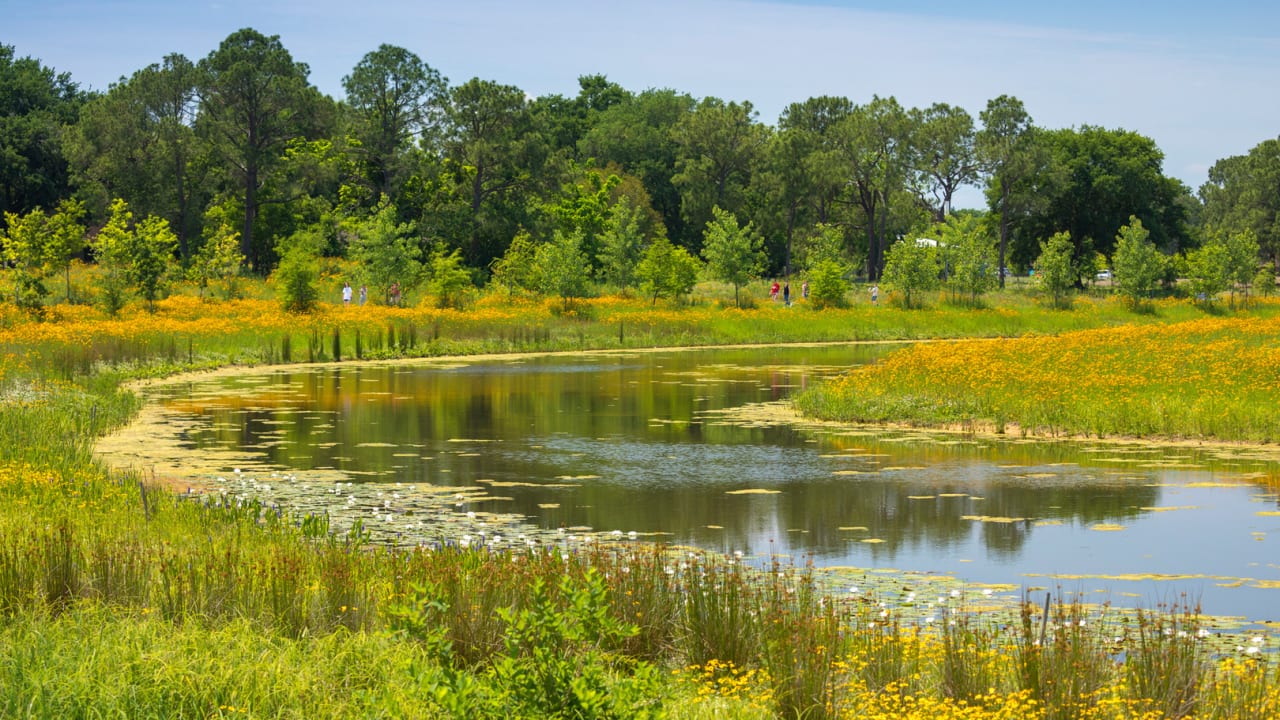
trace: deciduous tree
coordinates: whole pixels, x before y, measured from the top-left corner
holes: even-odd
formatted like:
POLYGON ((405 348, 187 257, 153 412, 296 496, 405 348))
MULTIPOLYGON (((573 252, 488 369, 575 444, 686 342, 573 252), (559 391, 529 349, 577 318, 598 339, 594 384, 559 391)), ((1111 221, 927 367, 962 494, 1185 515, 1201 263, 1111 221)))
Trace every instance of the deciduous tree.
POLYGON ((893 244, 886 253, 883 281, 893 289, 902 292, 902 303, 907 309, 922 305, 921 294, 929 290, 936 289, 940 283, 941 263, 936 245, 921 238, 909 237, 893 244))
POLYGON ((1150 234, 1136 216, 1131 216, 1128 224, 1122 227, 1116 238, 1114 260, 1115 280, 1120 294, 1128 298, 1132 306, 1137 307, 1150 296, 1163 276, 1167 260, 1150 240, 1150 234))
POLYGON ((707 263, 708 270, 714 278, 733 285, 735 292, 735 304, 740 306, 740 287, 757 276, 764 261, 763 242, 750 223, 741 227, 733 214, 717 207, 712 209, 713 220, 707 222, 702 254, 707 263))
POLYGON ((1070 306, 1071 293, 1081 277, 1079 270, 1073 259, 1073 244, 1067 232, 1058 232, 1040 244, 1040 252, 1035 261, 1035 274, 1041 288, 1050 294, 1052 305, 1057 308, 1065 308, 1070 306))

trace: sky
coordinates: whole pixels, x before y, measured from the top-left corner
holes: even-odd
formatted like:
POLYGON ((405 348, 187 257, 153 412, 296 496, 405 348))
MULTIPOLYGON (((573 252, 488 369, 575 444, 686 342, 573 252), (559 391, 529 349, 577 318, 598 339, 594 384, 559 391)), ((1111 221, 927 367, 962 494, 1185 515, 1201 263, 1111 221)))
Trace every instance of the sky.
MULTIPOLYGON (((577 95, 579 75, 602 74, 634 93, 655 87, 753 104, 760 121, 774 126, 786 105, 820 95, 839 95, 863 104, 875 96, 895 96, 905 106, 926 107, 940 101, 962 107, 977 119, 989 100, 1006 93, 1020 99, 1037 125, 1048 128, 1094 126, 1135 131, 1153 139, 1165 154, 1165 173, 1197 189, 1216 160, 1244 153, 1280 131, 1280 4, 1247 0, 1137 2, 1084 0, 1068 3, 932 0, 543 0, 524 2, 492 0, 368 0, 364 3, 325 0, 0 0, 0 44, 13 45, 18 56, 31 56, 89 89, 100 90, 173 52, 199 61, 235 30, 248 27, 279 38, 295 60, 309 65, 311 83, 337 99, 342 97, 342 80, 366 53, 386 42, 412 51, 456 85, 475 77, 520 87, 529 95, 577 95)), ((981 193, 970 189, 957 198, 958 207, 982 206, 981 193)))

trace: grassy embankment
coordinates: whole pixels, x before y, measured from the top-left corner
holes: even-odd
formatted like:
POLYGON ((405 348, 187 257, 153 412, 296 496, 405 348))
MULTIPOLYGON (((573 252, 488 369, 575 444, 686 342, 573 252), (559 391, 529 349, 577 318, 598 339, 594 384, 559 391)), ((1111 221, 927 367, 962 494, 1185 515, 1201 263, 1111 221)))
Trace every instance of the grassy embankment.
MULTIPOLYGON (((918 627, 903 621, 910 599, 822 593, 804 568, 757 575, 725 559, 668 550, 531 548, 523 554, 455 547, 397 553, 366 548, 359 535, 332 537, 322 518, 295 518, 270 508, 183 500, 96 465, 90 452, 94 436, 127 420, 136 401, 117 386, 125 378, 221 364, 460 352, 1045 332, 1123 322, 1124 311, 1104 301, 1070 314, 1050 313, 1020 299, 982 312, 947 308, 912 314, 885 307, 816 313, 802 307, 654 309, 643 303, 604 300, 583 304, 577 317, 553 316, 542 304, 485 304, 464 313, 420 309, 328 308, 310 318, 289 318, 262 301, 210 305, 175 297, 154 316, 134 311, 115 321, 80 308, 54 309, 52 320, 35 324, 8 312, 3 319, 3 399, 0 403, 0 714, 7 717, 740 717, 1001 718, 1268 717, 1280 713, 1280 681, 1263 637, 1225 659, 1214 657, 1198 637, 1195 617, 1173 608, 1126 622, 1074 606, 1059 606, 1043 626, 1031 606, 1012 628, 981 612, 982 594, 938 598, 938 621, 918 627)), ((1196 314, 1194 308, 1168 305, 1142 320, 1157 323, 1196 314)))
POLYGON ((827 419, 860 422, 958 426, 1035 436, 1133 437, 1275 443, 1280 435, 1280 317, 1269 313, 1259 316, 1209 318, 1166 325, 1137 325, 1066 332, 1060 335, 921 344, 897 351, 876 365, 858 369, 797 399, 804 412, 827 419))

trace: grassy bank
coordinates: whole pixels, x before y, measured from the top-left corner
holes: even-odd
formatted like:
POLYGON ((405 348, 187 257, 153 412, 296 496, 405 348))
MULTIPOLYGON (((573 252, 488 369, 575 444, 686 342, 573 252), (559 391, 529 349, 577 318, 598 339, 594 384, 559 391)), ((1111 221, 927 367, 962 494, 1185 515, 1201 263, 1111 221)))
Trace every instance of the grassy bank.
MULTIPOLYGON (((932 597, 828 587, 803 567, 756 573, 729 559, 679 549, 608 543, 535 544, 517 552, 448 545, 400 551, 369 547, 359 531, 335 537, 322 517, 297 517, 280 508, 175 496, 94 462, 92 438, 128 420, 137 401, 118 387, 128 378, 229 364, 516 350, 549 350, 743 342, 1016 335, 1118 325, 1135 316, 1108 300, 1086 303, 1072 313, 1051 312, 1013 295, 988 310, 941 307, 920 313, 867 305, 834 312, 770 304, 742 311, 711 303, 678 309, 607 298, 581 303, 572 314, 552 312, 553 304, 484 301, 464 312, 423 308, 326 307, 312 316, 287 316, 262 299, 220 304, 175 296, 153 315, 132 308, 115 320, 78 306, 53 308, 42 323, 6 311, 0 325, 0 714, 6 717, 661 717, 1078 718, 1267 717, 1280 713, 1274 637, 1243 638, 1226 646, 1203 633, 1193 609, 1167 608, 1139 617, 1057 602, 1044 617, 1039 596, 1014 619, 991 611, 979 589, 932 597)), ((1190 305, 1171 304, 1137 320, 1161 325, 1199 315, 1190 305)), ((1242 331, 1230 325, 1213 337, 1227 343, 1242 331)), ((1265 323, 1255 344, 1267 346, 1265 323)))
POLYGON ((1092 329, 1049 336, 923 344, 902 349, 875 366, 858 369, 824 387, 802 394, 796 402, 804 412, 827 419, 861 422, 902 422, 925 425, 952 425, 1039 436, 1079 435, 1209 439, 1269 443, 1280 438, 1280 317, 1211 318, 1170 324, 1092 329))

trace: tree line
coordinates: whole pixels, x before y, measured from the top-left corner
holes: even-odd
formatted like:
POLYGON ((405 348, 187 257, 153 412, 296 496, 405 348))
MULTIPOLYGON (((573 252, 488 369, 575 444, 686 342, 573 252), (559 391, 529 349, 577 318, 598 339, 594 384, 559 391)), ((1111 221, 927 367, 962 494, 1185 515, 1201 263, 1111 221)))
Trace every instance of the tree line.
POLYGON ((894 97, 815 97, 787 105, 774 126, 762 123, 750 102, 695 97, 670 89, 627 90, 599 75, 580 76, 578 95, 530 97, 518 87, 477 78, 455 85, 409 49, 384 44, 365 55, 342 81, 344 99, 323 95, 278 38, 247 28, 233 33, 201 60, 171 54, 98 93, 82 91, 72 78, 0 44, 0 239, 6 263, 16 270, 14 297, 35 304, 50 292, 51 278, 77 257, 113 266, 150 302, 155 263, 172 259, 202 284, 243 271, 306 283, 317 257, 348 257, 384 298, 392 283, 425 283, 444 298, 468 285, 492 283, 572 297, 589 281, 670 297, 688 291, 701 266, 736 287, 759 273, 781 278, 803 269, 818 289, 837 288, 854 273, 876 282, 903 238, 974 237, 994 252, 966 272, 985 278, 964 293, 1036 266, 1049 240, 1062 235, 1077 286, 1093 267, 1115 261, 1122 229, 1140 223, 1145 241, 1169 258, 1247 238, 1256 248, 1254 261, 1280 262, 1280 140, 1268 140, 1243 155, 1218 161, 1197 193, 1163 172, 1163 154, 1153 140, 1132 131, 1091 126, 1056 130, 1037 126, 1019 99, 1006 95, 991 99, 976 118, 957 106, 903 107, 894 97), (988 207, 960 223, 951 204, 965 186, 983 188, 988 207))

